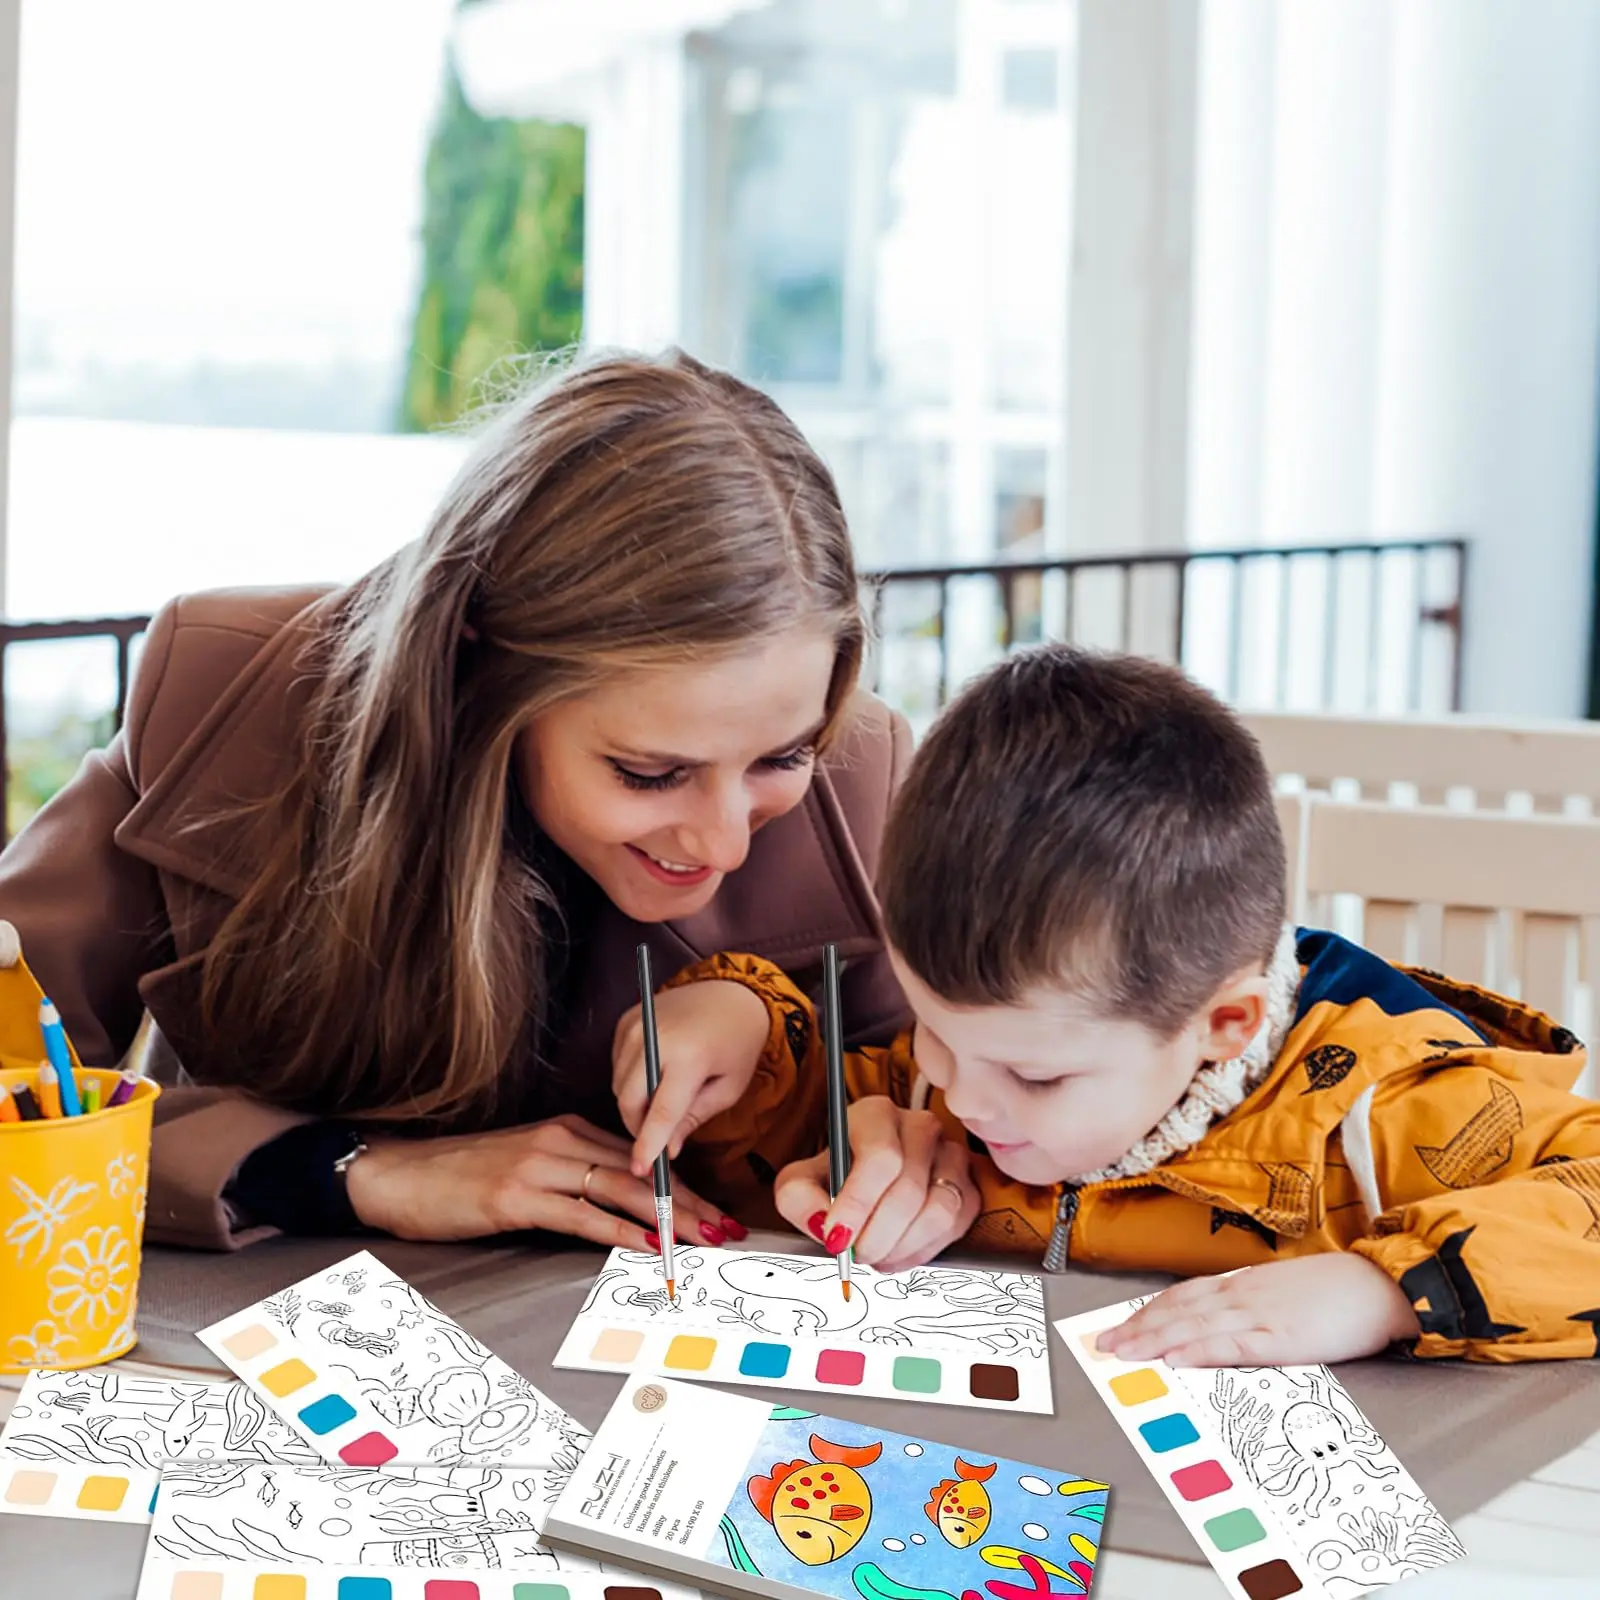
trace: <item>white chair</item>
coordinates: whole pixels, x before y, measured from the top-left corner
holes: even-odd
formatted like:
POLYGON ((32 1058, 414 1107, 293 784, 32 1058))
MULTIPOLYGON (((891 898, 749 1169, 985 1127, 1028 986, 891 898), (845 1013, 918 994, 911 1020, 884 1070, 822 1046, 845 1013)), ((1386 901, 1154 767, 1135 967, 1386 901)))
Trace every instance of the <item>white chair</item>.
MULTIPOLYGON (((1590 1026, 1600 954, 1592 929, 1600 913, 1600 820, 1554 816, 1515 816, 1307 796, 1280 811, 1298 822, 1296 914, 1304 920, 1334 926, 1347 919, 1330 915, 1336 897, 1358 912, 1358 927, 1340 927, 1384 958, 1422 966, 1520 998, 1586 1037, 1590 1026)), ((1592 1094, 1596 1075, 1591 1065, 1580 1088, 1592 1094)))
POLYGON ((1345 715, 1260 712, 1246 714, 1244 720, 1258 740, 1274 779, 1297 781, 1309 792, 1331 792, 1348 799, 1400 799, 1397 788, 1410 789, 1421 803, 1437 803, 1470 792, 1472 810, 1600 813, 1600 724, 1579 722, 1512 723, 1473 716, 1376 718, 1345 715))

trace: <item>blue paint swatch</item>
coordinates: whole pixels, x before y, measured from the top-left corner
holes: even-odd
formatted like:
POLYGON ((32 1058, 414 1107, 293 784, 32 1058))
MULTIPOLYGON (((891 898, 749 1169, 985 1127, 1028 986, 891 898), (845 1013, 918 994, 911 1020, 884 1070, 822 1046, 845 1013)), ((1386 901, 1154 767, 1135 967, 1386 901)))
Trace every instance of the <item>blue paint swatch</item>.
POLYGON ((390 1581, 384 1578, 360 1576, 345 1576, 340 1579, 337 1593, 339 1600, 392 1600, 392 1587, 390 1581))
POLYGON ((1186 1414, 1173 1413, 1140 1425, 1139 1431, 1152 1451, 1156 1453, 1161 1453, 1193 1443, 1199 1438, 1198 1432, 1186 1414))
POLYGON ((343 1397, 334 1394, 325 1396, 301 1409, 298 1414, 299 1420, 315 1435, 325 1435, 354 1418, 357 1412, 343 1397))
POLYGON ((759 1342, 751 1342, 746 1345, 742 1354, 739 1369, 741 1374, 754 1377, 778 1379, 785 1376, 790 1362, 791 1351, 788 1345, 759 1342))

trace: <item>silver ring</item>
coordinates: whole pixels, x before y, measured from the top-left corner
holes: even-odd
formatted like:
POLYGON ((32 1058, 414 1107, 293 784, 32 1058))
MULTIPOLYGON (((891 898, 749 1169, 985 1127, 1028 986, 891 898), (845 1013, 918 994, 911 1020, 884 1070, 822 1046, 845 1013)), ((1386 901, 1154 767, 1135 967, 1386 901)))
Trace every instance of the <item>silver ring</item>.
POLYGON ((955 1197, 958 1209, 964 1205, 966 1196, 961 1186, 954 1181, 943 1177, 932 1179, 930 1187, 943 1187, 949 1189, 955 1197))
POLYGON ((589 1192, 592 1179, 599 1167, 599 1163, 591 1163, 585 1173, 581 1185, 580 1198, 585 1201, 589 1201, 589 1192))

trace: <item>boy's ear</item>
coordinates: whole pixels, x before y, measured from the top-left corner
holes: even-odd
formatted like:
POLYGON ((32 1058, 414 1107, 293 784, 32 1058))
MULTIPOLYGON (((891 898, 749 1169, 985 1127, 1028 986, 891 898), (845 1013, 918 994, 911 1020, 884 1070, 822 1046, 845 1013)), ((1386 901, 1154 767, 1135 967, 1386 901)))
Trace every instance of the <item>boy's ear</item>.
POLYGON ((1260 1030, 1266 1016, 1268 983, 1264 973, 1240 974, 1228 983, 1212 998, 1201 1018, 1203 1059, 1210 1061, 1230 1060, 1242 1054, 1260 1030))

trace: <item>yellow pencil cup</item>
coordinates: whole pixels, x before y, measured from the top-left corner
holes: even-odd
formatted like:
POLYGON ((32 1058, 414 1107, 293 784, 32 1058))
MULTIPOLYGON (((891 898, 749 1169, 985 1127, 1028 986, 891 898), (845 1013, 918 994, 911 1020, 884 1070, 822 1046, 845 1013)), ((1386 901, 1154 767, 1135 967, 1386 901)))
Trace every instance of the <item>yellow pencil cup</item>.
MULTIPOLYGON (((135 1343, 135 1315, 151 1143, 152 1109, 160 1088, 143 1079, 123 1105, 76 1117, 0 1122, 0 1373, 14 1374, 37 1368, 79 1368, 107 1362, 127 1352, 135 1343)), ((8 1093, 20 1084, 34 1089, 43 1046, 38 1024, 40 990, 22 960, 0 968, 0 1082, 8 1093)), ((75 1076, 80 1089, 97 1078, 104 1104, 121 1080, 119 1072, 79 1068, 75 1076)))

